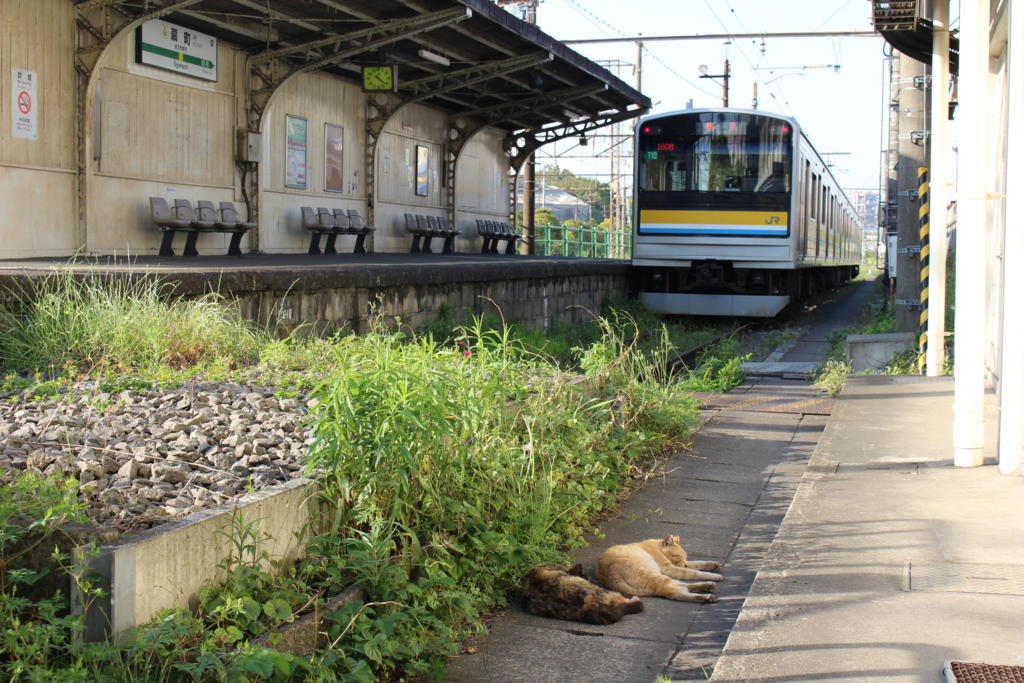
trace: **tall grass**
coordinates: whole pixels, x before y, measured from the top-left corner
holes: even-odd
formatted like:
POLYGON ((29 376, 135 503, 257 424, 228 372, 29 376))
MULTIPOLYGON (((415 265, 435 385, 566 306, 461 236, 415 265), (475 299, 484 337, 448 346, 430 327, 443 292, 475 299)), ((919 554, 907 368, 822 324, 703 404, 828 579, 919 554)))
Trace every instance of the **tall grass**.
POLYGON ((180 368, 217 359, 240 362, 253 358, 269 337, 241 318, 215 293, 188 299, 173 296, 173 288, 146 277, 118 276, 79 276, 67 271, 58 271, 35 283, 12 292, 0 308, 0 364, 7 370, 40 370, 65 366, 143 368, 161 365, 180 368))
MULTIPOLYGON (((685 437, 694 424, 696 405, 667 379, 664 362, 653 363, 640 352, 628 316, 601 319, 601 339, 575 351, 583 376, 570 376, 512 339, 508 329, 488 330, 479 319, 454 341, 436 342, 430 335, 409 339, 378 327, 365 336, 339 339, 334 346, 333 373, 317 390, 312 420, 315 442, 308 464, 321 480, 330 515, 315 547, 323 573, 341 563, 349 569, 345 580, 367 586, 372 601, 392 601, 396 606, 375 609, 375 618, 400 619, 409 640, 429 649, 425 639, 439 638, 433 646, 443 654, 445 630, 473 624, 479 611, 496 606, 532 563, 563 559, 566 549, 579 545, 590 521, 625 492, 639 458, 660 453, 671 440, 685 437)), ((665 341, 659 353, 665 360, 672 347, 665 341)))

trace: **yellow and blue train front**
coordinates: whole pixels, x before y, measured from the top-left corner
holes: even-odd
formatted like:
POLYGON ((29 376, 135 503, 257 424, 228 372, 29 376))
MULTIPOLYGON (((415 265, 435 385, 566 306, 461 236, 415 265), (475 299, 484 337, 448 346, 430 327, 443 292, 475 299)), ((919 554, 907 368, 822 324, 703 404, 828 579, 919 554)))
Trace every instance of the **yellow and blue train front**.
POLYGON ((784 210, 641 209, 638 229, 638 239, 634 245, 634 264, 658 267, 685 263, 685 282, 672 276, 644 278, 654 287, 642 287, 641 300, 652 310, 672 314, 767 317, 774 316, 791 301, 789 295, 767 285, 773 280, 764 268, 781 268, 790 264, 789 212, 784 210), (664 240, 645 241, 647 236, 664 240))
POLYGON ((789 214, 785 211, 746 211, 742 210, 722 211, 705 210, 643 209, 640 213, 638 232, 642 235, 698 235, 760 237, 784 237, 788 235, 789 214))

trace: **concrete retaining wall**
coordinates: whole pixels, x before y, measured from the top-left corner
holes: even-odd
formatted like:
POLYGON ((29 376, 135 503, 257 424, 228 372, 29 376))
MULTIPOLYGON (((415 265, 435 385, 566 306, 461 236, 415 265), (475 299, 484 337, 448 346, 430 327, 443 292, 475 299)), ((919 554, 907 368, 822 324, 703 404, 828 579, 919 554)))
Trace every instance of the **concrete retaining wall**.
POLYGON ((848 335, 845 345, 846 356, 852 365, 854 371, 874 370, 885 367, 896 354, 913 349, 916 335, 912 333, 889 333, 887 334, 855 335, 848 335))
POLYGON ((232 526, 251 523, 260 540, 259 551, 276 564, 264 563, 267 570, 289 567, 299 556, 305 545, 305 535, 315 513, 315 484, 307 479, 297 479, 244 497, 235 504, 215 507, 125 538, 114 544, 100 547, 89 563, 105 595, 85 605, 76 586, 71 587, 73 608, 78 613, 86 613, 86 640, 99 640, 147 622, 164 609, 180 607, 196 608, 201 589, 226 581, 227 575, 221 566, 232 557, 237 531, 232 526))
POLYGON ((246 318, 271 323, 282 335, 303 324, 310 324, 320 333, 343 327, 359 332, 366 331, 374 311, 388 318, 400 318, 402 323, 417 330, 444 313, 459 321, 475 314, 493 314, 537 328, 546 328, 556 322, 583 322, 592 319, 591 312, 599 314, 604 303, 617 295, 624 299, 628 290, 623 277, 611 275, 531 280, 506 280, 486 282, 422 283, 382 287, 356 287, 327 289, 247 292, 234 295, 246 318))
POLYGON ((625 299, 635 290, 628 262, 520 258, 489 263, 476 262, 427 264, 382 255, 380 263, 364 263, 351 269, 226 271, 204 274, 180 273, 175 279, 177 291, 185 295, 216 290, 236 301, 244 317, 275 328, 282 336, 305 324, 318 334, 344 328, 360 333, 365 332, 375 312, 389 318, 400 317, 403 324, 417 330, 445 312, 458 321, 474 314, 495 314, 540 329, 558 322, 578 323, 590 320, 608 300, 625 299))

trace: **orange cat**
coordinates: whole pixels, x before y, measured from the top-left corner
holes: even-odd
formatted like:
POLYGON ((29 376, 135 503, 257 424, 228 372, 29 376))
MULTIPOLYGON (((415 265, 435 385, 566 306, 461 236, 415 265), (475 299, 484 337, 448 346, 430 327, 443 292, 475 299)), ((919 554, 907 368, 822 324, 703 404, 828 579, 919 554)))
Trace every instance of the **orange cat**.
POLYGON ((722 575, 702 570, 719 569, 720 563, 712 561, 688 561, 686 552, 679 543, 679 537, 670 535, 662 539, 650 539, 636 543, 612 546, 603 552, 597 563, 598 578, 604 586, 628 596, 660 596, 682 601, 713 602, 718 599, 709 592, 715 589, 715 582, 722 580, 722 575), (683 583, 682 580, 696 580, 700 583, 683 583))

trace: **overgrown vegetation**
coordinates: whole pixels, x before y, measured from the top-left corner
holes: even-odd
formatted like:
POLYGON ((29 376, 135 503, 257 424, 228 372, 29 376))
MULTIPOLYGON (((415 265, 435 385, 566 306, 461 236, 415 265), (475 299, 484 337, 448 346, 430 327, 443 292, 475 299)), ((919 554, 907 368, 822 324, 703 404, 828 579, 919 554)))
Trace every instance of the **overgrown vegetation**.
POLYGON ((150 370, 158 366, 179 369, 217 361, 231 365, 248 362, 269 339, 268 335, 242 320, 237 313, 214 294, 188 299, 174 297, 173 289, 146 277, 79 277, 69 271, 57 271, 32 287, 5 298, 6 304, 0 308, 0 360, 6 370, 53 370, 71 365, 88 368, 127 368, 150 370))
MULTIPOLYGON (((441 676, 444 662, 465 636, 481 628, 482 616, 502 605, 527 568, 538 561, 563 561, 602 512, 619 499, 656 456, 689 437, 698 407, 687 392, 721 390, 742 379, 735 340, 726 339, 704 353, 699 368, 683 383, 669 376, 670 361, 679 350, 722 333, 720 329, 667 327, 634 305, 613 309, 586 326, 559 328, 546 334, 484 318, 457 324, 448 318, 421 335, 379 321, 367 335, 272 341, 212 297, 182 304, 154 285, 54 278, 35 299, 4 312, 0 342, 6 368, 39 373, 8 377, 8 390, 60 393, 81 373, 96 373, 110 391, 200 374, 271 383, 316 401, 309 422, 316 439, 306 466, 322 485, 321 518, 301 563, 272 576, 258 521, 238 517, 224 542, 234 549, 224 568, 230 581, 202 591, 198 611, 170 610, 117 643, 81 643, 82 620, 69 614, 64 594, 28 598, 23 588, 40 580, 38 570, 15 568, 26 543, 49 545, 63 523, 82 517, 73 482, 22 477, 0 491, 0 673, 14 680, 385 680, 441 676), (354 585, 364 588, 367 598, 323 614, 328 642, 304 658, 274 649, 275 640, 256 637, 324 604, 324 599, 354 585), (193 331, 183 319, 198 319, 193 331)), ((83 570, 58 551, 54 566, 75 577, 86 603, 99 595, 83 570)))

